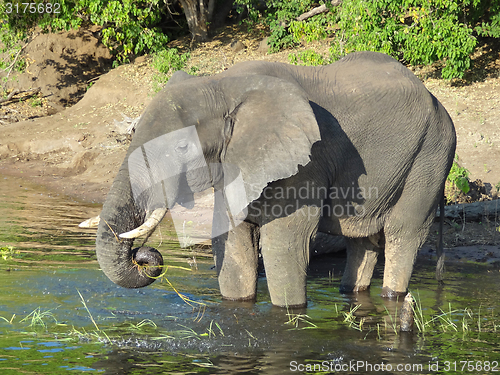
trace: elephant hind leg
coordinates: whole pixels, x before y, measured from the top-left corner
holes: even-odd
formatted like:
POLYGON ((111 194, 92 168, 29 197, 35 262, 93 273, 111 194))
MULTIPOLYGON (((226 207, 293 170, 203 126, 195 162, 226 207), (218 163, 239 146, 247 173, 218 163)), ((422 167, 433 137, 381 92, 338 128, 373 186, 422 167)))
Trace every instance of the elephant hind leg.
POLYGON ((419 228, 408 229, 406 228, 394 234, 386 230, 385 265, 384 269, 383 286, 381 296, 387 298, 394 298, 405 295, 408 287, 417 253, 426 239, 431 221, 428 224, 426 223, 419 228))
POLYGON ((254 301, 256 296, 257 278, 258 254, 259 239, 258 238, 258 228, 254 225, 246 222, 242 222, 232 230, 217 237, 212 240, 212 250, 214 255, 219 284, 221 293, 224 299, 238 301, 254 301))
POLYGON ((444 181, 446 174, 443 173, 442 183, 438 183, 439 173, 432 174, 428 173, 432 165, 427 165, 425 169, 416 160, 403 192, 401 196, 384 223, 384 231, 386 243, 385 248, 385 261, 382 297, 391 298, 406 294, 417 253, 425 241, 435 217, 435 213, 438 202, 442 194, 444 181))
POLYGON ((341 293, 347 293, 360 292, 368 289, 370 284, 374 268, 377 262, 378 255, 380 251, 378 244, 375 240, 379 238, 372 238, 365 237, 361 238, 346 238, 347 248, 347 261, 344 273, 341 281, 340 290, 341 293))

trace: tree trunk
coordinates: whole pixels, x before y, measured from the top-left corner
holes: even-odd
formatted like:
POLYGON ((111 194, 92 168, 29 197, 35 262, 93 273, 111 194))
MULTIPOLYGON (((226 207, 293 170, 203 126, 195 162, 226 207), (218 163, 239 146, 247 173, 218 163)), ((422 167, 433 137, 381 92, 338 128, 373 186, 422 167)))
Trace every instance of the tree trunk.
MULTIPOLYGON (((495 200, 470 203, 445 206, 445 218, 456 220, 459 219, 467 221, 482 221, 486 217, 493 220, 498 219, 500 220, 500 199, 495 200)), ((436 218, 439 218, 439 209, 436 214, 436 218)))
POLYGON ((225 21, 229 13, 233 7, 234 0, 226 0, 217 6, 217 8, 212 15, 210 27, 211 31, 212 31, 225 25, 225 21))
POLYGON ((212 22, 213 17, 215 9, 216 0, 209 0, 207 10, 207 18, 208 22, 212 22))
POLYGON ((206 41, 208 38, 208 24, 207 19, 208 13, 208 9, 205 7, 204 0, 180 0, 183 9, 187 20, 189 29, 192 35, 194 40, 199 41, 206 41))

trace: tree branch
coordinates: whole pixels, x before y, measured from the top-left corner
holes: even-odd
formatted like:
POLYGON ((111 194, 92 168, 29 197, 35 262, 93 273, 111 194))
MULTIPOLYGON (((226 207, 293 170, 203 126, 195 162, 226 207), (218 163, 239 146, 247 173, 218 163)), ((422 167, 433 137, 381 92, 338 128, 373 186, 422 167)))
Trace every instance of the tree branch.
MULTIPOLYGON (((446 206, 445 207, 445 217, 453 220, 482 221, 486 217, 492 220, 500 219, 500 200, 484 201, 446 206)), ((437 219, 439 216, 439 209, 436 214, 437 219)))
MULTIPOLYGON (((319 14, 328 12, 329 10, 324 3, 323 5, 322 5, 302 14, 295 19, 298 21, 302 21, 312 17, 319 14)), ((343 0, 332 0, 331 2, 332 6, 337 6, 341 4, 343 0)))
POLYGON ((16 89, 15 89, 5 98, 0 99, 0 104, 10 101, 14 95, 18 94, 25 93, 32 91, 29 96, 33 96, 37 94, 41 91, 41 88, 34 88, 36 89, 31 89, 20 91, 16 89))
POLYGON ((11 100, 13 96, 19 92, 17 89, 13 89, 15 90, 12 90, 10 94, 5 98, 0 99, 0 103, 3 103, 11 100))
POLYGON ((322 13, 328 12, 328 9, 324 3, 323 5, 322 5, 311 10, 307 12, 302 14, 295 19, 298 21, 302 21, 309 18, 322 13))

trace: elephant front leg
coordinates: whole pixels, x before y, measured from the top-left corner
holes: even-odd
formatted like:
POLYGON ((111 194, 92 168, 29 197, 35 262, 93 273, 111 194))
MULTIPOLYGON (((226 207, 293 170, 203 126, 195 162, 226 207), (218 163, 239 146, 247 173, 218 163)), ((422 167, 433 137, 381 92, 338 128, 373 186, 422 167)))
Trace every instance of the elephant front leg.
POLYGON ((224 299, 240 301, 254 301, 256 295, 257 277, 258 255, 258 230, 255 225, 245 222, 243 222, 235 228, 226 233, 217 237, 212 240, 212 247, 217 271, 220 290, 224 299))
POLYGON ((307 303, 306 287, 307 271, 309 260, 309 248, 311 237, 317 231, 318 216, 317 207, 304 207, 288 217, 275 218, 261 227, 261 236, 262 252, 268 287, 273 305, 284 307, 305 307, 307 303))
POLYGON ((363 237, 365 238, 346 238, 347 246, 347 260, 345 270, 341 281, 340 290, 341 293, 350 293, 363 291, 369 288, 374 268, 377 262, 379 252, 379 248, 372 243, 369 238, 363 237))

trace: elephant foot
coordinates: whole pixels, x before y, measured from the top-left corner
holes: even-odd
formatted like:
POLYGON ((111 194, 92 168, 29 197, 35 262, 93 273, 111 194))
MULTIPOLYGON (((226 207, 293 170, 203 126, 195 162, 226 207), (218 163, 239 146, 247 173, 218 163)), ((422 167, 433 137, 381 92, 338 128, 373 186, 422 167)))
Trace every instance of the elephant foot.
POLYGON ((256 295, 254 294, 247 297, 228 297, 222 296, 222 298, 224 301, 243 302, 255 302, 256 300, 256 295))
POLYGON ((271 309, 278 311, 283 311, 283 309, 285 309, 290 312, 297 313, 305 313, 306 311, 307 306, 307 302, 302 304, 286 305, 273 304, 271 309))
POLYGON ((363 292, 368 291, 370 287, 370 285, 353 286, 345 285, 341 285, 339 288, 340 293, 343 294, 347 294, 363 292))
POLYGON ((288 309, 302 309, 307 307, 307 302, 300 304, 289 305, 285 306, 278 306, 280 307, 288 309))
POLYGON ((404 297, 407 293, 407 291, 401 292, 397 292, 386 286, 382 288, 381 297, 391 299, 396 299, 399 297, 404 297))

